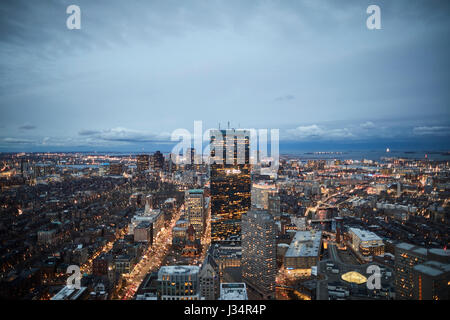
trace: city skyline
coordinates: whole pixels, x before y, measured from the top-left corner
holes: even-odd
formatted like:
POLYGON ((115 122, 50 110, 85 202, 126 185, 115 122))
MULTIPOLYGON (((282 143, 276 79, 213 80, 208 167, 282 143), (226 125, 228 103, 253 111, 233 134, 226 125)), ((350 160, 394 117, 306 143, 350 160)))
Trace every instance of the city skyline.
MULTIPOLYGON (((433 300, 433 307, 450 299, 450 134, 450 2, 446 0, 251 0, 43 0, 3 0, 0 4, 0 254, 0 300, 25 301, 117 301, 135 300, 133 311, 139 305, 169 317, 198 316, 223 317, 254 315, 273 318, 292 307, 296 316, 306 315, 305 306, 311 306, 317 316, 330 309, 334 315, 350 313, 336 309, 332 300, 373 301, 395 305, 398 300, 433 300)), ((121 306, 127 318, 134 315, 121 306)), ((95 308, 104 316, 105 308, 95 308)))

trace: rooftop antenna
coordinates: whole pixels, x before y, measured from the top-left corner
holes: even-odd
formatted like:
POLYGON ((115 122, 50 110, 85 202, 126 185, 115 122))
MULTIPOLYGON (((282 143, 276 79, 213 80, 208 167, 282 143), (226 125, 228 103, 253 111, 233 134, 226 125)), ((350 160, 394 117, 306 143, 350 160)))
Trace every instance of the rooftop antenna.
POLYGON ((228 129, 230 129, 230 121, 228 121, 228 129))
POLYGON ((219 123, 219 131, 220 129, 220 121, 219 123))

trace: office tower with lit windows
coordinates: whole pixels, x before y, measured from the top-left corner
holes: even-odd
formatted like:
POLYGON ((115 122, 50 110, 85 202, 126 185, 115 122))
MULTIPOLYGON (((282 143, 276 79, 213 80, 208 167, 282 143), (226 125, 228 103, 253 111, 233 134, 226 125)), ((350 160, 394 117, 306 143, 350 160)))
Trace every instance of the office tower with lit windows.
POLYGON ((211 241, 217 243, 228 243, 231 241, 239 242, 241 233, 241 216, 249 210, 251 205, 251 181, 250 150, 250 132, 246 130, 236 129, 229 129, 227 130, 212 130, 210 134, 210 179, 211 201, 211 241))
POLYGON ((427 250, 424 248, 418 247, 414 245, 405 243, 399 243, 395 248, 395 274, 396 298, 397 300, 412 299, 414 290, 414 285, 413 270, 414 266, 426 261, 427 250))
POLYGON ((140 154, 142 155, 137 155, 136 159, 137 171, 139 173, 141 173, 150 168, 150 156, 146 154, 140 154))
POLYGON ((442 249, 428 249, 410 244, 406 243, 398 243, 395 248, 395 273, 396 299, 401 300, 447 300, 449 297, 448 281, 450 272, 450 251, 442 249))
POLYGON ((277 228, 273 216, 265 210, 251 210, 242 216, 242 276, 247 285, 259 292, 264 299, 269 299, 274 298, 275 290, 275 279, 277 271, 276 258, 276 244, 277 228))
POLYGON ((159 151, 157 151, 152 155, 151 160, 151 168, 154 170, 162 170, 164 166, 164 158, 163 154, 159 151))
POLYGON ((185 210, 187 219, 189 224, 194 228, 195 232, 195 240, 198 241, 200 240, 204 232, 206 220, 204 198, 204 194, 203 190, 199 189, 192 189, 185 192, 185 210))
POLYGON ((373 232, 357 228, 349 228, 348 233, 352 240, 351 244, 354 251, 362 255, 363 259, 377 255, 381 255, 384 254, 384 244, 382 239, 377 235, 373 232))
POLYGON ((252 185, 251 196, 251 204, 252 208, 267 210, 269 209, 269 196, 273 196, 277 194, 277 190, 275 185, 273 184, 261 183, 255 183, 252 185))
POLYGON ((450 290, 449 286, 450 276, 450 264, 437 261, 427 261, 419 265, 413 267, 414 288, 413 295, 413 300, 449 300, 450 296, 450 290))

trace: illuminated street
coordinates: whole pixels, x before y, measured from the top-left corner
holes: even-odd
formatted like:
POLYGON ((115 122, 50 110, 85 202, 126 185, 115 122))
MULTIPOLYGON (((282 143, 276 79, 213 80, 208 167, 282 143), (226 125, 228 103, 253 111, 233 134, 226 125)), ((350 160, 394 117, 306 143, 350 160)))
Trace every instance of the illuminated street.
POLYGON ((158 269, 160 266, 170 248, 172 239, 172 230, 176 222, 183 213, 184 209, 183 205, 172 218, 168 228, 163 228, 158 234, 153 244, 153 246, 149 247, 140 260, 136 265, 131 273, 127 275, 123 274, 126 281, 126 287, 122 288, 126 295, 120 296, 119 294, 119 299, 128 300, 132 299, 142 281, 148 273, 158 269))
POLYGON ((126 233, 128 228, 124 228, 126 229, 121 230, 118 235, 116 240, 107 243, 106 245, 101 248, 94 254, 88 259, 88 262, 80 266, 80 269, 81 273, 92 273, 92 263, 100 254, 109 252, 112 248, 115 242, 118 239, 122 238, 126 233))

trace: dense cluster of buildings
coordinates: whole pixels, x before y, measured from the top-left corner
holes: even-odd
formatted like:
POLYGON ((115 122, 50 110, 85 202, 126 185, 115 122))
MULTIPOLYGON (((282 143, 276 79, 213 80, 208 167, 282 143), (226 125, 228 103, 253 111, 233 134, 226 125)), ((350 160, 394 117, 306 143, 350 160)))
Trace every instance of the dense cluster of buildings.
POLYGON ((24 299, 113 299, 118 298, 150 300, 311 299, 386 299, 449 300, 450 265, 447 247, 450 239, 449 232, 450 167, 447 161, 383 158, 378 161, 334 159, 334 154, 310 154, 308 159, 291 156, 282 156, 277 174, 266 175, 261 169, 262 164, 250 165, 250 133, 245 130, 230 129, 211 131, 209 163, 193 148, 189 149, 185 164, 173 160, 180 155, 156 153, 135 155, 69 154, 2 154, 0 236, 1 295, 24 299), (76 264, 83 273, 81 290, 66 286, 67 268, 76 264), (379 269, 381 288, 368 286, 370 265, 379 269))

